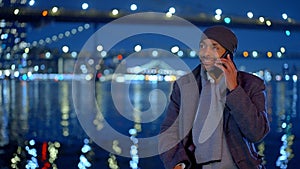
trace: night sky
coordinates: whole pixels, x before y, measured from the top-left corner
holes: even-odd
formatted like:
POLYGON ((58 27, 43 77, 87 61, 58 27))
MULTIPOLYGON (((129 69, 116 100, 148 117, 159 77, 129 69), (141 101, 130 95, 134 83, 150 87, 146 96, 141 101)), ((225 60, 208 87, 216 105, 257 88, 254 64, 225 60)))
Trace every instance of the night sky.
MULTIPOLYGON (((204 12, 208 14, 214 15, 216 9, 220 8, 223 12, 222 15, 243 17, 247 17, 247 12, 252 11, 255 19, 262 16, 271 20, 283 20, 282 15, 285 12, 289 17, 298 22, 300 19, 299 10, 300 2, 291 0, 283 1, 261 1, 257 0, 253 1, 244 1, 230 0, 224 1, 208 0, 194 1, 190 0, 186 1, 156 0, 136 1, 125 1, 121 0, 107 1, 97 1, 91 0, 81 1, 77 0, 69 1, 46 1, 36 0, 35 4, 31 7, 42 9, 51 9, 54 5, 60 8, 80 10, 83 2, 89 3, 89 8, 86 10, 98 10, 110 12, 112 9, 116 9, 130 13, 145 12, 167 12, 170 7, 174 7, 176 10, 175 15, 179 16, 192 16, 204 12), (130 4, 137 4, 137 10, 133 11, 130 11, 130 4)), ((292 53, 300 53, 300 32, 292 31, 290 36, 285 35, 285 30, 272 31, 267 30, 239 29, 234 27, 233 31, 237 34, 239 41, 238 51, 248 50, 249 51, 255 50, 260 51, 278 51, 281 47, 285 47, 287 54, 292 53)), ((71 29, 75 28, 85 23, 48 23, 40 27, 29 27, 27 35, 27 41, 30 42, 36 41, 57 35, 71 29)), ((70 50, 79 51, 88 38, 94 33, 96 29, 101 27, 103 24, 99 23, 96 28, 86 30, 82 32, 49 44, 47 46, 60 48, 64 45, 68 45, 70 50)), ((206 27, 199 27, 202 30, 206 27)))

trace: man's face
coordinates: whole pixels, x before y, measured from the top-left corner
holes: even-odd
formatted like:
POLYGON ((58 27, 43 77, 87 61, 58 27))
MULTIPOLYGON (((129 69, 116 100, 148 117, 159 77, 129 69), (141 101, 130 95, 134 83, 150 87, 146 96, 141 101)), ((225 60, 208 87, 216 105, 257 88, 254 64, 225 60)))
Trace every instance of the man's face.
POLYGON ((206 39, 200 42, 200 46, 199 57, 202 63, 202 64, 207 71, 209 71, 214 65, 216 60, 222 56, 225 53, 226 49, 219 44, 219 43, 214 40, 210 39, 206 39))

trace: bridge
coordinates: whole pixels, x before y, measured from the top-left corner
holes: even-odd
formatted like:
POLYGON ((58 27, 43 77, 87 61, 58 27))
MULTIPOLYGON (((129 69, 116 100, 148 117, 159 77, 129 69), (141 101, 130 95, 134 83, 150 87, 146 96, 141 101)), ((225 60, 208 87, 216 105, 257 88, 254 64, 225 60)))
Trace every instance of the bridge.
MULTIPOLYGON (((109 11, 85 10, 80 10, 60 9, 56 12, 52 12, 52 9, 48 10, 38 9, 27 7, 20 7, 16 8, 10 7, 1 8, 0 13, 0 18, 9 21, 15 21, 32 23, 63 22, 75 22, 98 23, 107 23, 116 19, 127 15, 132 13, 120 12, 116 15, 114 15, 109 11)), ((262 22, 258 19, 252 19, 245 17, 234 16, 230 16, 230 27, 234 28, 251 29, 274 30, 281 30, 300 31, 300 23, 290 18, 286 20, 268 20, 266 17, 264 22, 262 22), (266 24, 266 21, 270 21, 271 25, 266 24)), ((203 13, 193 14, 195 15, 185 16, 178 16, 185 19, 197 26, 208 26, 213 25, 217 23, 227 25, 223 20, 217 20, 214 16, 203 13)), ((141 19, 131 20, 136 23, 147 24, 159 24, 155 17, 145 17, 141 19)), ((166 15, 165 21, 168 22, 172 21, 166 15)))

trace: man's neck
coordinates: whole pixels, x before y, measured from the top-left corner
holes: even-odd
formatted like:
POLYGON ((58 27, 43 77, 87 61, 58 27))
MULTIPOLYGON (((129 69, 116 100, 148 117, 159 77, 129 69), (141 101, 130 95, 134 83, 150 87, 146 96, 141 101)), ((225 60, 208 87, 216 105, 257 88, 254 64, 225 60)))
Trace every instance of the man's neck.
POLYGON ((216 74, 211 72, 207 72, 207 76, 208 80, 212 83, 218 83, 222 77, 223 75, 223 73, 216 75, 216 74))

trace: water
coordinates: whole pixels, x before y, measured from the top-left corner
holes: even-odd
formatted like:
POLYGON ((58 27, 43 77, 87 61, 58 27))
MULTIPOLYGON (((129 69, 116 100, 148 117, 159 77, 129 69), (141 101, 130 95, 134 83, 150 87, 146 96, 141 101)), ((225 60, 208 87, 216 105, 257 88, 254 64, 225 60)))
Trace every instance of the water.
MULTIPOLYGON (((128 103, 136 108, 131 116, 134 120, 129 120, 121 115, 114 104, 111 89, 111 83, 105 82, 96 82, 94 87, 84 83, 82 88, 72 86, 72 81, 38 80, 34 81, 0 80, 1 101, 0 114, 1 118, 0 125, 1 132, 0 141, 0 168, 31 168, 55 168, 112 168, 117 165, 121 168, 130 168, 130 161, 135 161, 138 167, 143 169, 158 168, 163 168, 162 163, 157 156, 145 158, 123 157, 117 153, 129 151, 135 138, 145 138, 157 135, 159 131, 159 125, 164 117, 163 112, 148 117, 154 119, 148 123, 140 123, 141 117, 133 114, 140 112, 146 112, 151 109, 160 111, 160 107, 151 107, 151 102, 168 97, 171 87, 171 83, 165 82, 152 83, 148 82, 131 83, 130 85, 120 86, 113 92, 119 92, 118 99, 130 100, 119 105, 123 111, 132 111, 128 103), (98 138, 93 134, 105 130, 106 122, 118 132, 128 139, 128 143, 117 139, 106 144, 111 146, 112 154, 90 138, 90 136, 98 138), (96 130, 85 132, 89 125, 85 122, 90 120, 89 112, 95 112, 91 124, 96 130), (154 92, 154 88, 164 92, 164 96, 154 92), (79 120, 75 110, 82 110, 79 120), (135 129, 137 135, 128 133, 130 129, 135 129), (128 89, 129 96, 122 95, 128 89), (90 96, 93 91, 95 95, 90 96), (155 95, 149 98, 151 94, 155 95)), ((265 155, 265 163, 268 168, 297 168, 297 162, 299 158, 300 147, 298 140, 300 128, 299 121, 299 103, 297 99, 299 95, 298 84, 291 81, 271 81, 267 86, 268 109, 272 128, 270 133, 258 147, 260 153, 265 155)), ((111 137, 112 133, 99 137, 111 137)), ((137 147, 140 152, 144 147, 137 147)))

